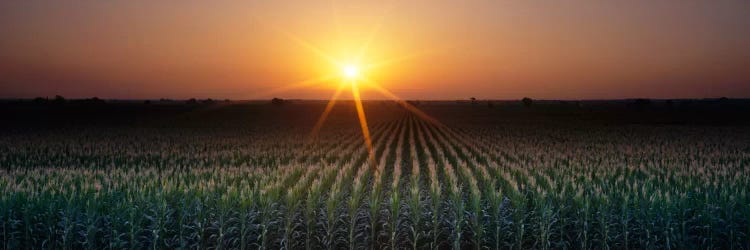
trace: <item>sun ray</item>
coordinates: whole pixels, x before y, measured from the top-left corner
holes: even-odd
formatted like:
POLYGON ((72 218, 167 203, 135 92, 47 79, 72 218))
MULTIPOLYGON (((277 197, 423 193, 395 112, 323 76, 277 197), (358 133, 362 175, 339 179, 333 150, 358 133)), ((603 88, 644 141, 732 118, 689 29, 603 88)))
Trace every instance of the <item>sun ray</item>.
POLYGON ((361 81, 367 85, 368 87, 372 88, 382 94, 394 101, 400 105, 413 113, 419 117, 437 126, 446 127, 436 119, 432 117, 410 104, 399 97, 390 91, 384 88, 377 83, 369 79, 362 79, 361 81))
POLYGON ((326 60, 330 63, 334 65, 338 65, 340 63, 336 59, 326 52, 318 47, 309 42, 302 39, 292 33, 272 25, 257 17, 254 17, 253 20, 277 33, 281 34, 287 38, 293 41, 299 45, 309 50, 318 56, 326 60))
POLYGON ((335 105, 339 96, 343 91, 345 84, 341 83, 338 87, 327 104, 324 111, 319 118, 314 126, 309 138, 311 142, 317 139, 318 133, 328 116, 332 109, 335 105))
POLYGON ((356 108, 359 121, 363 135, 364 139, 368 152, 368 157, 371 164, 371 168, 375 169, 377 172, 377 168, 369 130, 366 117, 362 103, 358 85, 357 83, 351 82, 352 93, 354 100, 356 108))
POLYGON ((390 12, 393 8, 394 1, 392 5, 388 7, 384 10, 382 15, 378 18, 377 22, 373 27, 373 28, 368 35, 367 39, 360 48, 356 58, 357 61, 361 61, 364 56, 369 48, 372 42, 381 29, 386 18, 390 12))
POLYGON ((400 63, 406 61, 415 59, 419 57, 434 53, 434 50, 424 50, 420 51, 414 52, 407 54, 392 58, 387 59, 377 62, 363 66, 365 69, 370 70, 384 67, 389 66, 393 64, 400 63))
POLYGON ((341 63, 321 49, 311 43, 300 38, 291 33, 283 31, 284 30, 277 30, 298 44, 304 47, 327 61, 333 65, 337 65, 341 63))

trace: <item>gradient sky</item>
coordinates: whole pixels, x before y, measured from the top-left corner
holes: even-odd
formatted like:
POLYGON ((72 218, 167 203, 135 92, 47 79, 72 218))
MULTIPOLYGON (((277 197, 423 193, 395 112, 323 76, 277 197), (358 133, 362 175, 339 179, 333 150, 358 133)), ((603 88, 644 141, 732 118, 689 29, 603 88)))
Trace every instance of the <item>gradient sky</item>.
MULTIPOLYGON (((690 0, 656 1, 637 0, 625 1, 427 1, 196 1, 86 1, 27 0, 23 1, 0 1, 0 98, 47 96, 118 98, 215 98, 250 99, 274 97, 328 99, 335 83, 320 84, 308 88, 270 94, 266 91, 338 70, 321 57, 285 34, 291 34, 342 60, 352 58, 373 33, 363 62, 371 63, 409 55, 408 59, 366 72, 368 76, 404 98, 433 99, 464 99, 470 97, 500 99, 516 99, 526 96, 539 99, 603 99, 640 97, 661 98, 750 97, 750 1, 698 1, 690 0)), ((379 98, 366 91, 365 98, 379 98)))

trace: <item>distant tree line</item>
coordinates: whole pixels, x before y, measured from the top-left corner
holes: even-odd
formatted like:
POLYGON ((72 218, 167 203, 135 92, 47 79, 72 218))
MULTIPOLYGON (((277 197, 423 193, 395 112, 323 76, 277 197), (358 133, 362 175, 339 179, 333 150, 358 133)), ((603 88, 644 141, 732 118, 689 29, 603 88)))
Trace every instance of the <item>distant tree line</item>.
MULTIPOLYGON (((31 99, 31 103, 38 104, 53 105, 76 104, 105 104, 108 102, 106 100, 95 97, 80 99, 67 99, 60 95, 55 95, 52 99, 45 97, 38 97, 31 99)), ((164 103, 171 103, 182 102, 188 105, 211 105, 220 102, 211 98, 203 99, 190 98, 184 101, 177 101, 172 99, 162 98, 157 100, 144 100, 142 104, 151 104, 155 102, 164 103)), ((230 102, 230 99, 225 99, 224 102, 230 102)), ((20 102, 24 102, 24 100, 19 100, 20 102)))
MULTIPOLYGON (((531 107, 533 103, 533 101, 532 99, 528 97, 525 97, 521 99, 521 103, 526 107, 531 107)), ((477 98, 473 97, 470 97, 469 100, 472 105, 476 106, 478 103, 478 102, 477 98)), ((487 106, 488 108, 492 108, 494 107, 494 103, 490 100, 487 100, 487 106)))
POLYGON ((60 95, 56 95, 53 99, 51 99, 44 97, 37 97, 31 100, 32 103, 37 104, 63 105, 68 103, 75 104, 106 104, 106 101, 97 97, 88 98, 84 99, 73 99, 69 100, 60 95))
MULTIPOLYGON (((678 105, 687 107, 693 104, 710 105, 721 105, 725 106, 732 103, 729 98, 725 97, 720 98, 706 99, 684 99, 677 101, 669 99, 665 100, 656 100, 656 101, 646 98, 638 98, 627 100, 612 100, 607 102, 616 103, 621 103, 630 108, 639 111, 644 111, 658 106, 671 109, 676 107, 678 105)), ((568 107, 582 107, 585 101, 574 101, 560 100, 558 101, 542 101, 542 106, 547 106, 555 104, 568 107)), ((524 97, 519 101, 522 106, 529 108, 534 106, 535 102, 531 97, 524 97)), ((488 108, 493 108, 496 103, 502 103, 505 101, 497 101, 487 100, 486 102, 488 108)), ((470 97, 468 101, 474 106, 479 105, 479 100, 474 97, 470 97)), ((465 101, 457 100, 456 103, 465 103, 465 101)))
POLYGON ((279 98, 277 98, 276 97, 271 100, 271 104, 276 105, 274 106, 279 106, 284 104, 287 102, 283 99, 279 98))
POLYGON ((197 105, 201 104, 206 105, 212 105, 217 103, 218 102, 210 98, 202 100, 199 100, 195 98, 192 98, 185 101, 186 104, 191 105, 197 105))

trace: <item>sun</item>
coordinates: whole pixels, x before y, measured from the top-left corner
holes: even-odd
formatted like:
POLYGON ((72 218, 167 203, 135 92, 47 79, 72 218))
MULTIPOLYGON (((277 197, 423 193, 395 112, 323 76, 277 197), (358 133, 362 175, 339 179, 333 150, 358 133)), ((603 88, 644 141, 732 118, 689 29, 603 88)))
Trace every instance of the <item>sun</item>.
POLYGON ((360 70, 358 66, 351 64, 347 64, 349 65, 344 65, 341 69, 342 76, 346 79, 352 80, 357 78, 360 74, 360 70))
POLYGON ((347 87, 351 87, 352 99, 355 105, 365 145, 367 149, 370 167, 378 172, 375 156, 364 107, 360 87, 364 87, 374 90, 395 101, 400 105, 425 120, 440 125, 436 120, 400 98, 374 81, 369 76, 374 69, 401 62, 419 56, 424 53, 410 53, 403 56, 386 59, 378 62, 362 64, 363 56, 367 53, 370 43, 380 27, 378 23, 371 32, 369 37, 360 48, 358 54, 352 55, 349 60, 342 60, 333 56, 309 42, 283 30, 277 30, 301 46, 327 61, 331 67, 329 73, 276 88, 267 93, 276 92, 305 87, 322 83, 332 83, 337 77, 340 81, 313 128, 310 137, 310 142, 316 142, 317 135, 330 113, 340 95, 347 87))

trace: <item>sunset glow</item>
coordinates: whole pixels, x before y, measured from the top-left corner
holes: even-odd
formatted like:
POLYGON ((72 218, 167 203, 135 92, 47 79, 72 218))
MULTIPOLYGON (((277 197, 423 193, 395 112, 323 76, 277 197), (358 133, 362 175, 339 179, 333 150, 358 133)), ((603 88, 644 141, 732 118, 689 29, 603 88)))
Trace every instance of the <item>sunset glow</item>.
POLYGON ((349 64, 351 65, 346 65, 342 67, 342 74, 346 79, 353 80, 357 78, 359 76, 360 72, 359 68, 358 66, 349 64))
MULTIPOLYGON (((0 5, 0 97, 30 97, 60 95, 71 98, 99 97, 120 99, 167 98, 175 99, 206 98, 239 100, 272 98, 327 99, 341 77, 341 67, 329 59, 359 63, 360 75, 375 78, 399 96, 411 99, 452 100, 473 97, 481 99, 515 99, 528 96, 538 99, 573 99, 742 97, 750 95, 750 73, 744 65, 750 65, 750 34, 745 27, 750 21, 747 1, 691 1, 687 3, 635 1, 613 3, 585 0, 577 4, 524 1, 324 1, 198 2, 184 3, 125 1, 77 1, 73 3, 43 0, 39 1, 3 1, 0 5), (329 78, 305 82, 304 88, 275 89, 325 74, 332 74, 329 78)), ((363 88, 363 99, 381 99, 381 95, 363 88)))

